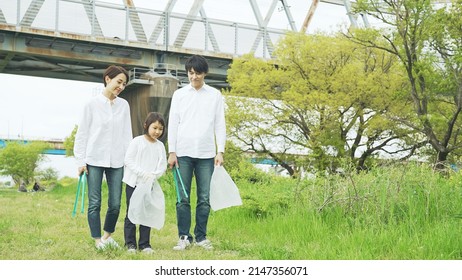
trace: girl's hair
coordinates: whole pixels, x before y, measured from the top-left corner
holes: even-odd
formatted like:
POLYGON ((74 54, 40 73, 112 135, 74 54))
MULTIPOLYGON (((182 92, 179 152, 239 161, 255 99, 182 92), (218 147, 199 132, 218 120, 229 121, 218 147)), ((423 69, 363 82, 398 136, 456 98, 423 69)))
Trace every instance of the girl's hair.
POLYGON ((149 112, 144 123, 144 134, 148 134, 148 131, 149 127, 152 123, 159 122, 163 127, 164 128, 162 134, 158 137, 160 138, 163 136, 166 130, 164 118, 163 118, 162 114, 161 114, 157 112, 149 112))
POLYGON ((186 60, 185 65, 185 69, 188 73, 191 69, 193 69, 198 73, 203 73, 207 74, 209 69, 209 67, 207 61, 203 56, 198 55, 194 55, 192 56, 186 60))
POLYGON ((122 73, 123 74, 127 77, 126 78, 127 82, 129 79, 129 75, 127 70, 120 66, 112 65, 110 65, 105 71, 103 75, 103 80, 104 86, 106 86, 106 82, 105 77, 107 76, 111 79, 122 73))

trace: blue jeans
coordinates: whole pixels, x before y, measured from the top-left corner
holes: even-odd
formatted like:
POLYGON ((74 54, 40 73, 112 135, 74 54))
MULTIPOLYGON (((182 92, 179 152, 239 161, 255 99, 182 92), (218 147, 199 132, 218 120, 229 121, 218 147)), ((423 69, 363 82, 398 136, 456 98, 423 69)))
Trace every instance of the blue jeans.
POLYGON ((110 168, 87 165, 88 174, 87 178, 88 184, 88 197, 89 201, 88 206, 88 219, 91 235, 94 238, 101 238, 101 220, 100 215, 102 196, 102 185, 103 173, 105 173, 108 186, 108 207, 103 229, 107 232, 113 233, 115 230, 116 223, 118 219, 121 205, 123 167, 117 168, 110 168))
POLYGON ((180 202, 176 204, 177 222, 179 236, 188 236, 189 241, 192 242, 192 235, 190 234, 191 222, 191 209, 190 202, 191 186, 193 173, 196 179, 197 195, 196 216, 194 232, 196 242, 200 242, 206 238, 208 217, 210 212, 210 204, 209 200, 210 194, 210 184, 211 178, 214 168, 214 159, 202 159, 187 157, 178 157, 179 170, 188 198, 183 194, 179 180, 178 179, 180 198, 180 202))

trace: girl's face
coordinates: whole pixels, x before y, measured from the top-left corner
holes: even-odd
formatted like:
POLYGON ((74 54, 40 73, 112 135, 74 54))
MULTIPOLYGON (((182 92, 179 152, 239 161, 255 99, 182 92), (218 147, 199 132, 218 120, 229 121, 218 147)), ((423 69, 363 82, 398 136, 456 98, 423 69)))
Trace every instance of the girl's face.
POLYGON ((109 94, 108 98, 113 99, 119 95, 125 88, 127 81, 126 82, 126 77, 122 72, 112 79, 107 76, 105 77, 106 81, 106 90, 109 94))
POLYGON ((156 122, 151 123, 147 130, 148 132, 148 136, 154 140, 156 140, 162 135, 164 128, 160 123, 161 122, 156 121, 156 122))

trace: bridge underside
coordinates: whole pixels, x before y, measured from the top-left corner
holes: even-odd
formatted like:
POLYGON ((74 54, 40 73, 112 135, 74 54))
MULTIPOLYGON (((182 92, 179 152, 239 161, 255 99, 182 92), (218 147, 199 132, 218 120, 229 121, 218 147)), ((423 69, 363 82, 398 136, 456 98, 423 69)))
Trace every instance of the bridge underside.
MULTIPOLYGON (((41 77, 101 83, 104 69, 109 65, 114 64, 124 66, 128 71, 135 68, 142 69, 152 69, 158 64, 167 64, 175 66, 172 74, 178 78, 181 83, 187 83, 187 76, 184 70, 184 61, 194 53, 182 48, 169 50, 152 48, 146 48, 146 45, 141 46, 136 43, 128 43, 115 38, 90 38, 90 36, 81 36, 73 34, 59 34, 59 38, 52 32, 24 27, 18 28, 14 26, 0 24, 0 73, 14 74, 41 77)), ((203 55, 209 60, 210 70, 206 80, 207 83, 218 88, 228 87, 226 80, 226 72, 233 57, 224 55, 220 57, 203 55)))

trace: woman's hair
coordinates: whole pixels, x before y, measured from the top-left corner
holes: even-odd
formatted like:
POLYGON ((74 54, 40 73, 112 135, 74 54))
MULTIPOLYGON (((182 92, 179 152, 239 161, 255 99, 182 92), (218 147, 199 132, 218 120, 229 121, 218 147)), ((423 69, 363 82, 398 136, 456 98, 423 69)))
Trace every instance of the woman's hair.
POLYGON ((144 134, 148 135, 148 131, 149 127, 152 123, 159 122, 163 127, 164 128, 162 134, 158 137, 160 138, 163 136, 166 130, 165 122, 163 117, 162 114, 161 114, 157 112, 149 112, 144 123, 144 134))
POLYGON ((106 81, 105 77, 107 76, 111 79, 122 73, 123 74, 127 77, 126 78, 127 82, 129 79, 129 75, 127 70, 120 66, 112 65, 105 70, 105 71, 103 75, 103 82, 105 87, 106 85, 106 81))
POLYGON ((209 67, 207 61, 203 56, 198 55, 194 55, 192 56, 186 60, 185 65, 185 69, 188 73, 191 69, 194 69, 195 72, 200 73, 208 73, 209 67))

